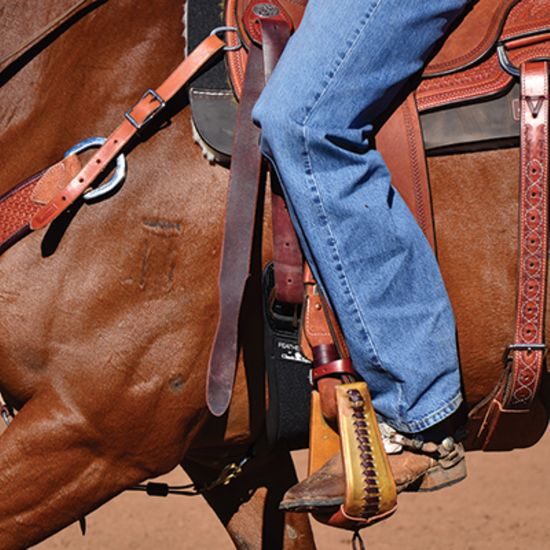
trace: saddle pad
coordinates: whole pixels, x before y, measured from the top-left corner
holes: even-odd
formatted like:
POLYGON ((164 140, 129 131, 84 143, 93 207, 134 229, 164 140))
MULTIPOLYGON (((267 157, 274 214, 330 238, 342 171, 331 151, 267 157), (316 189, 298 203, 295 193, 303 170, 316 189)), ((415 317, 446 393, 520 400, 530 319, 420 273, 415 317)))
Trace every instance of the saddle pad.
MULTIPOLYGON (((185 4, 184 25, 184 35, 186 47, 185 55, 190 52, 216 28, 224 25, 224 10, 223 3, 218 0, 188 0, 185 4)), ((213 63, 202 73, 193 80, 193 88, 206 88, 212 90, 225 90, 229 91, 230 87, 225 69, 223 60, 219 60, 213 63)))
MULTIPOLYGON (((230 159, 237 108, 237 103, 230 85, 223 59, 213 64, 195 79, 189 91, 189 95, 195 138, 201 145, 205 154, 210 161, 214 161, 224 165, 228 164, 230 159)), ((184 33, 186 45, 186 54, 191 51, 214 29, 224 25, 224 5, 217 0, 187 0, 184 25, 184 33)))
MULTIPOLYGON (((425 144, 426 155, 431 156, 459 152, 487 150, 503 145, 516 147, 519 143, 519 121, 516 115, 518 95, 518 86, 503 97, 421 114, 420 118, 425 144)), ((230 159, 237 105, 232 92, 193 88, 190 92, 190 102, 194 126, 197 137, 210 160, 226 165, 230 159)))

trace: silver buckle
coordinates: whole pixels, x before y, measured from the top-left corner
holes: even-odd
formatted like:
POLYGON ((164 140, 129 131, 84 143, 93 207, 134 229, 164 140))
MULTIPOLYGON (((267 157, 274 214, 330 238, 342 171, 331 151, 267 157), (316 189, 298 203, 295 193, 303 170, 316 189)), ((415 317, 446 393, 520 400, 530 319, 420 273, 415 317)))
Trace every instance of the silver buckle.
POLYGON ((504 364, 506 365, 512 360, 511 353, 518 351, 542 351, 544 356, 546 356, 547 350, 546 344, 511 344, 506 347, 504 352, 503 359, 504 364))
POLYGON ((166 104, 165 100, 161 97, 152 89, 148 89, 142 96, 138 102, 132 106, 129 110, 125 112, 125 116, 128 121, 138 130, 139 130, 155 116, 158 112, 164 108, 166 104), (151 97, 158 102, 158 106, 151 111, 140 124, 132 117, 131 113, 138 104, 148 96, 152 96, 151 97))

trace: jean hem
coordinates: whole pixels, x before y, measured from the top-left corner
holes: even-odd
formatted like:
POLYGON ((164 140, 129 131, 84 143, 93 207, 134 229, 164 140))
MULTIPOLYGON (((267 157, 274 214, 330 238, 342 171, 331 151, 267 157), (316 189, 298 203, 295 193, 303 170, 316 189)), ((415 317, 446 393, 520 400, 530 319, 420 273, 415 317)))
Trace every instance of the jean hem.
POLYGON ((441 407, 418 420, 402 421, 382 417, 382 420, 398 431, 410 434, 421 432, 434 426, 457 411, 463 402, 463 397, 461 392, 459 392, 451 400, 441 407))

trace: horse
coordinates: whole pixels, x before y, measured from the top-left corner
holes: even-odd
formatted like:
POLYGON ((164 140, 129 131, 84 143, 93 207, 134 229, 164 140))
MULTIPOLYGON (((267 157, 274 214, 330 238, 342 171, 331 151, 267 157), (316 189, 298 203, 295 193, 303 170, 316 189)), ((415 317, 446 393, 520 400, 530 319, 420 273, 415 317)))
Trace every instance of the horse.
MULTIPOLYGON (((256 258, 245 296, 239 326, 241 348, 232 402, 228 413, 219 419, 208 414, 205 400, 206 370, 218 312, 217 282, 228 180, 225 168, 207 164, 194 143, 185 93, 178 95, 158 122, 141 134, 139 144, 129 151, 129 173, 121 190, 98 204, 77 203, 45 232, 35 232, 0 258, 0 391, 19 412, 0 438, 0 482, 9 499, 0 501, 0 548, 24 548, 41 541, 140 481, 166 473, 181 463, 198 487, 209 484, 227 464, 243 459, 254 443, 255 455, 233 483, 203 493, 238 547, 313 548, 310 523, 304 515, 278 513, 277 506, 285 490, 297 480, 288 451, 261 449, 265 404, 260 270, 272 256, 268 215, 255 245, 256 258)), ((0 195, 29 175, 57 161, 64 151, 85 137, 108 133, 146 87, 158 84, 182 58, 182 4, 168 0, 148 2, 98 0, 87 5, 2 71, 1 106, 3 162, 0 195)), ((472 407, 491 392, 503 368, 497 358, 512 335, 517 240, 512 221, 516 219, 518 150, 513 148, 430 159, 430 169, 439 259, 457 318, 465 396, 472 407), (459 173, 460 185, 448 184, 459 173)), ((10 37, 28 34, 33 25, 53 20, 61 3, 49 1, 37 5, 25 1, 2 7, 10 12, 10 37)))
MULTIPOLYGON (((231 413, 219 422, 208 416, 205 405, 205 370, 217 312, 216 280, 227 180, 225 169, 206 165, 192 135, 184 98, 179 99, 158 135, 143 138, 139 163, 131 161, 131 195, 118 194, 98 208, 82 207, 66 229, 59 226, 8 251, 1 261, 2 341, 1 362, 2 394, 20 410, 9 429, 2 434, 1 485, 14 497, 1 503, 0 548, 21 548, 37 543, 140 480, 166 472, 183 462, 198 484, 213 480, 226 464, 240 458, 262 430, 261 392, 248 400, 246 387, 263 376, 258 341, 258 306, 248 308, 243 328, 248 335, 231 413), (245 373, 244 359, 252 365, 245 373)), ((183 57, 182 3, 163 0, 159 2, 101 2, 65 29, 51 43, 7 78, 2 88, 3 191, 28 174, 48 165, 80 138, 103 133, 113 125, 144 81, 159 82, 183 57)), ((288 453, 281 452, 258 458, 240 481, 210 492, 207 497, 238 546, 259 547, 265 530, 273 547, 308 548, 313 546, 307 518, 279 514, 276 504, 284 491, 297 480, 288 453)), ((58 2, 22 3, 10 7, 21 34, 32 21, 46 23, 60 6, 58 2)))

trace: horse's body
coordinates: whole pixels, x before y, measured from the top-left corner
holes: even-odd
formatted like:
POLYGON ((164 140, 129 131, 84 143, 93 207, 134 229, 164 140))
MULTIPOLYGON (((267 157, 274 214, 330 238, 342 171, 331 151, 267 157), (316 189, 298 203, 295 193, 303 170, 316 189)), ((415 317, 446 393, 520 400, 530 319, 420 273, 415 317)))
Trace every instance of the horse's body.
MULTIPOLYGON (((217 313, 216 283, 227 181, 226 170, 208 166, 192 141, 188 112, 176 114, 171 124, 140 145, 124 190, 99 206, 81 208, 65 232, 53 229, 40 247, 44 234, 33 235, 1 257, 0 299, 2 306, 0 337, 1 391, 21 410, 12 426, 1 436, 0 485, 9 496, 0 503, 0 548, 24 548, 69 524, 128 486, 150 476, 166 472, 179 463, 207 419, 204 395, 206 366, 217 313)), ((67 148, 87 136, 108 134, 146 86, 159 84, 182 59, 182 3, 166 0, 159 2, 107 2, 81 19, 3 85, 1 90, 2 150, 2 192, 29 174, 56 161, 67 148)), ((244 377, 239 375, 239 387, 227 431, 224 420, 214 425, 199 446, 213 449, 200 454, 216 457, 219 469, 243 452, 262 422, 261 412, 249 416, 244 377), (230 446, 225 459, 220 448, 224 441, 237 440, 242 446, 230 446)), ((262 537, 262 521, 240 521, 249 514, 261 516, 265 490, 253 496, 246 479, 233 489, 223 492, 223 509, 218 509, 235 539, 254 547, 262 537), (251 504, 232 520, 241 500, 251 500, 251 504)), ((56 3, 19 3, 16 15, 48 22, 56 3)), ((274 481, 255 471, 258 485, 282 492, 293 480, 289 461, 274 481)), ((200 481, 211 481, 220 471, 200 466, 188 467, 200 481)), ((310 534, 305 520, 299 519, 289 546, 301 545, 300 530, 310 534)), ((282 515, 266 513, 265 522, 282 521, 282 515)), ((271 510, 276 510, 277 495, 270 494, 271 510)), ((283 537, 272 524, 273 539, 283 537)), ((261 360, 251 357, 257 367, 261 377, 261 360)))
MULTIPOLYGON (((211 480, 226 463, 243 454, 262 428, 263 392, 261 310, 253 276, 242 322, 243 350, 230 415, 217 421, 207 415, 204 395, 207 362, 218 310, 217 281, 228 173, 222 168, 207 165, 192 140, 189 116, 182 97, 173 104, 169 124, 150 133, 129 155, 129 174, 123 189, 104 203, 81 207, 74 217, 63 217, 45 233, 36 233, 6 252, 0 260, 0 390, 21 410, 12 425, 0 438, 0 484, 6 497, 0 500, 0 548, 19 548, 33 544, 79 518, 134 483, 169 470, 183 461, 195 481, 211 480), (249 388, 258 389, 249 400, 249 388)), ((108 134, 147 87, 159 84, 180 60, 184 45, 181 36, 182 6, 172 0, 141 2, 124 0, 104 3, 70 26, 62 35, 11 74, 0 90, 2 170, 0 194, 31 174, 55 162, 66 149, 87 136, 108 134)), ((432 183, 440 261, 457 316, 465 387, 469 403, 474 405, 491 391, 500 373, 502 349, 512 340, 516 270, 517 150, 432 160, 432 183), (503 161, 514 168, 502 171, 503 161), (484 171, 479 176, 480 155, 484 171)), ((263 528, 273 546, 306 547, 313 545, 306 518, 288 516, 283 533, 283 517, 275 512, 279 496, 294 480, 288 452, 258 460, 242 480, 207 497, 240 547, 259 547, 263 528), (264 512, 264 524, 256 519, 264 512)), ((51 2, 18 2, 17 13, 48 21, 51 2)))

